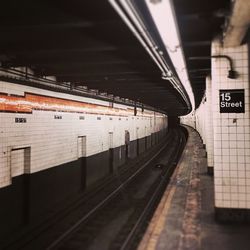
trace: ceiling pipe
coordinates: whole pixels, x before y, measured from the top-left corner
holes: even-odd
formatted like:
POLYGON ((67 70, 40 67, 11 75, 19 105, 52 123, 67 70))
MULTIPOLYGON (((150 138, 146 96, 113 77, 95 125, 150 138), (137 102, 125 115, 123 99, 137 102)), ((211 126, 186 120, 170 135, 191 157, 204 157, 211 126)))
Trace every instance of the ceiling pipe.
POLYGON ((165 63, 162 62, 162 59, 156 51, 157 51, 157 46, 152 43, 152 39, 150 39, 146 33, 146 29, 142 24, 142 23, 134 10, 129 6, 127 2, 123 1, 109 0, 110 3, 120 16, 130 29, 143 46, 160 69, 163 73, 168 72, 169 70, 165 63), (124 9, 122 9, 120 5, 122 5, 124 9), (129 16, 131 19, 127 18, 129 16), (123 11, 126 10, 126 13, 123 11), (138 28, 139 32, 137 30, 138 28))
POLYGON ((213 58, 222 58, 227 59, 229 63, 230 69, 228 72, 228 78, 232 79, 236 79, 238 76, 237 72, 233 69, 233 63, 232 58, 226 55, 214 55, 214 56, 192 57, 187 58, 190 60, 207 60, 213 58))
POLYGON ((242 0, 235 0, 233 4, 232 14, 231 15, 229 19, 228 24, 224 33, 224 39, 223 44, 224 42, 224 47, 233 47, 240 46, 244 38, 250 24, 250 1, 242 0))
POLYGON ((148 53, 158 66, 162 72, 162 77, 165 81, 166 78, 172 85, 180 94, 187 105, 189 107, 192 109, 192 105, 190 105, 190 101, 185 92, 185 89, 183 90, 178 79, 174 77, 169 67, 164 59, 163 59, 161 51, 158 51, 158 47, 154 44, 153 40, 149 34, 149 33, 130 1, 118 0, 109 0, 110 3, 117 12, 133 33, 141 43, 148 53))
POLYGON ((225 55, 215 55, 210 57, 215 58, 223 58, 227 59, 229 63, 230 69, 228 72, 228 76, 227 77, 231 79, 236 79, 238 74, 237 73, 233 68, 233 62, 231 58, 229 56, 225 55))
POLYGON ((203 68, 199 69, 196 69, 188 70, 189 73, 196 73, 209 72, 211 71, 211 68, 203 68))
MULTIPOLYGON (((191 85, 188 77, 186 64, 183 52, 182 43, 180 37, 179 31, 178 24, 176 17, 174 5, 172 0, 144 0, 155 24, 162 41, 174 67, 179 78, 177 80, 179 86, 182 85, 188 96, 191 104, 191 109, 195 107, 195 102, 193 93, 191 85)), ((163 76, 163 79, 169 80, 169 81, 175 80, 173 76, 172 80, 171 80, 171 76, 163 76)))

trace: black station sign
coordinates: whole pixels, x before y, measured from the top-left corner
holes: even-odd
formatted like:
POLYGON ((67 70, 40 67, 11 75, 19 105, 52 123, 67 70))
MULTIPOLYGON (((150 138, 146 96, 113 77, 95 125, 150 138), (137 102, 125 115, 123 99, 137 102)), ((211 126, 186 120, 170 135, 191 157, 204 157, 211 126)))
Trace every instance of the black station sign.
POLYGON ((228 89, 224 90, 220 90, 220 94, 219 98, 220 104, 220 113, 244 113, 245 111, 244 93, 244 89, 228 89))

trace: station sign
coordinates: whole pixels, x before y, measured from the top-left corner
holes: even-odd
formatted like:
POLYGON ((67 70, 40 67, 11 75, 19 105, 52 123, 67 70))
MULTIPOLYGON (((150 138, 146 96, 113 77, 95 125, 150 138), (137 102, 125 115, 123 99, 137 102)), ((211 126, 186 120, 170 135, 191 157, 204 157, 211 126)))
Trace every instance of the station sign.
POLYGON ((226 89, 224 90, 220 90, 219 97, 220 113, 244 113, 245 111, 244 91, 244 90, 245 89, 226 89))

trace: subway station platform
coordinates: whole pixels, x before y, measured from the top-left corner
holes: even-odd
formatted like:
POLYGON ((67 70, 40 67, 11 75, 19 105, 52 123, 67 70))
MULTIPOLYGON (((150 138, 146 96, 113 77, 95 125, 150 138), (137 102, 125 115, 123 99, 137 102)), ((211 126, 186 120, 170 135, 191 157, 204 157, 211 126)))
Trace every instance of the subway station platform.
POLYGON ((214 209, 214 199, 213 176, 207 175, 206 153, 199 135, 194 129, 188 127, 189 137, 187 144, 180 161, 172 177, 169 185, 163 196, 161 201, 138 248, 140 250, 182 250, 186 249, 217 250, 234 250, 238 249, 245 250, 250 249, 250 224, 238 223, 220 223, 215 220, 214 209))

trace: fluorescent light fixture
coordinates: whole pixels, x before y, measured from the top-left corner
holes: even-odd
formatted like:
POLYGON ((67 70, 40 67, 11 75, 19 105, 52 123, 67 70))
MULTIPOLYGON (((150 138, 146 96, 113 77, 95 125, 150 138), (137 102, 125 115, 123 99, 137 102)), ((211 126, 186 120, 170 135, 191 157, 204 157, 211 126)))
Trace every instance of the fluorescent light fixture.
POLYGON ((117 12, 130 29, 140 42, 160 69, 163 72, 167 70, 167 71, 170 69, 166 69, 164 64, 160 64, 158 59, 156 55, 150 50, 155 47, 147 36, 144 35, 145 31, 145 28, 139 18, 135 11, 133 11, 133 10, 128 2, 123 0, 119 1, 120 3, 126 11, 130 18, 133 20, 134 24, 133 24, 124 12, 119 5, 116 0, 109 0, 109 1, 113 7, 117 12), (140 33, 138 33, 134 26, 135 23, 136 27, 140 30, 140 33), (149 47, 146 42, 142 39, 145 38, 149 45, 149 47), (143 38, 142 38, 142 34, 143 36, 143 38))
MULTIPOLYGON (((187 104, 188 106, 190 102, 187 97, 185 92, 179 81, 173 74, 163 56, 163 52, 159 50, 151 36, 150 33, 145 26, 143 21, 132 3, 131 0, 109 0, 110 3, 120 16, 127 25, 143 46, 160 69, 162 73, 162 79, 167 80, 172 84, 174 88, 176 88, 187 104)), ((161 25, 160 30, 166 26, 166 22, 162 23, 164 21, 163 16, 163 12, 156 8, 155 14, 156 16, 160 12, 162 17, 161 19, 161 25)), ((169 51, 176 51, 176 44, 178 40, 173 40, 169 46, 169 51)), ((145 0, 148 5, 150 5, 149 1, 145 0)), ((158 23, 154 20, 157 26, 158 28, 158 23)), ((163 39, 168 39, 165 35, 163 39)), ((173 27, 173 32, 176 32, 173 27)), ((171 13, 170 9, 169 11, 170 15, 171 13)), ((191 105, 193 106, 192 100, 191 105)), ((164 0, 160 2, 165 2, 164 0)), ((167 30, 167 35, 169 32, 167 30)), ((177 35, 175 37, 179 38, 177 35)), ((181 79, 179 75, 178 73, 179 78, 181 79)))
POLYGON ((195 107, 193 91, 188 77, 187 70, 180 39, 178 27, 172 2, 172 0, 163 0, 159 1, 145 0, 147 6, 153 19, 156 26, 163 42, 173 64, 177 73, 182 84, 185 88, 189 96, 192 106, 192 110, 195 107))
POLYGON ((175 18, 174 18, 171 4, 169 0, 164 0, 157 2, 155 2, 151 0, 146 0, 147 7, 148 7, 156 25, 158 30, 160 31, 160 34, 165 46, 168 50, 175 51, 176 47, 180 46, 180 43, 178 37, 177 31, 175 26, 176 26, 175 18))

